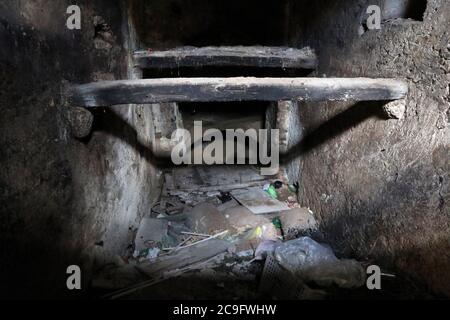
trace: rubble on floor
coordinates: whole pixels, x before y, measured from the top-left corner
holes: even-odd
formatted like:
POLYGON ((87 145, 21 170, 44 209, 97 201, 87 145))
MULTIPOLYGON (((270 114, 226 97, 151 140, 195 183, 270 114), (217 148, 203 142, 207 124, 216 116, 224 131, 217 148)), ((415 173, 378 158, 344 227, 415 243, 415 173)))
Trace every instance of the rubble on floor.
POLYGON ((266 191, 262 189, 258 188, 254 188, 242 189, 236 190, 231 193, 236 200, 255 214, 265 214, 289 210, 289 208, 287 204, 278 200, 273 198, 273 194, 268 192, 273 192, 273 188, 269 187, 266 191))
POLYGON ((275 248, 273 253, 276 261, 282 268, 290 272, 306 283, 313 283, 322 287, 327 287, 335 285, 344 288, 349 288, 360 287, 364 285, 366 278, 366 274, 361 264, 353 260, 339 260, 335 255, 330 247, 320 244, 308 237, 301 238, 289 241, 275 248))
POLYGON ((207 286, 211 286, 211 298, 249 299, 258 297, 300 299, 321 298, 326 297, 326 291, 312 289, 307 286, 311 283, 324 288, 337 285, 346 288, 358 287, 364 283, 365 276, 360 264, 352 260, 339 260, 330 249, 305 236, 312 236, 318 227, 314 214, 309 209, 301 208, 297 200, 297 187, 276 178, 272 181, 263 181, 259 187, 251 186, 244 188, 241 183, 234 189, 200 192, 196 191, 165 192, 161 201, 148 217, 144 218, 136 234, 134 253, 123 258, 123 264, 110 264, 97 273, 93 286, 109 290, 118 289, 104 297, 112 299, 151 296, 161 288, 167 289, 162 296, 153 298, 172 298, 188 296, 199 298, 207 286), (182 294, 174 290, 169 295, 170 288, 177 288, 176 279, 183 278, 189 285, 182 294), (188 280, 199 278, 199 282, 188 280), (240 289, 236 290, 237 283, 240 289))
POLYGON ((203 234, 214 234, 218 232, 230 229, 231 227, 229 223, 225 217, 217 208, 217 207, 210 203, 204 203, 197 205, 186 213, 186 217, 185 224, 191 231, 203 234))
POLYGON ((289 240, 297 238, 303 234, 313 233, 312 232, 318 229, 318 224, 315 218, 313 213, 310 209, 302 208, 295 208, 290 210, 281 212, 279 216, 284 233, 285 240, 289 240))
POLYGON ((168 222, 162 219, 158 219, 144 218, 141 223, 137 233, 135 243, 135 247, 136 251, 141 251, 147 249, 151 249, 155 247, 157 243, 161 243, 163 240, 163 238, 167 236, 168 222))

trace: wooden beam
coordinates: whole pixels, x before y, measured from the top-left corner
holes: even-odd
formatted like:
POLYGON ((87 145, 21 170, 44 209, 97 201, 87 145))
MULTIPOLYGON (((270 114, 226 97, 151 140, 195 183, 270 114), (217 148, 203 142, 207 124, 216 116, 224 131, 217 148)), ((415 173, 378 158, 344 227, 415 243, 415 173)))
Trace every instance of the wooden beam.
POLYGON ((216 66, 235 66, 281 68, 315 69, 317 66, 317 57, 313 50, 309 48, 300 49, 281 47, 274 47, 252 46, 249 47, 237 46, 235 47, 205 47, 201 48, 191 47, 185 47, 164 51, 157 51, 145 50, 135 52, 134 57, 138 66, 142 68, 166 68, 189 67, 216 66))
POLYGON ((408 90, 407 83, 401 80, 387 79, 352 78, 165 78, 161 79, 127 80, 98 82, 71 87, 68 94, 69 103, 74 106, 96 107, 127 104, 146 104, 168 102, 202 102, 215 101, 219 102, 232 101, 272 101, 291 100, 314 101, 360 101, 383 100, 395 100, 405 98, 408 90))

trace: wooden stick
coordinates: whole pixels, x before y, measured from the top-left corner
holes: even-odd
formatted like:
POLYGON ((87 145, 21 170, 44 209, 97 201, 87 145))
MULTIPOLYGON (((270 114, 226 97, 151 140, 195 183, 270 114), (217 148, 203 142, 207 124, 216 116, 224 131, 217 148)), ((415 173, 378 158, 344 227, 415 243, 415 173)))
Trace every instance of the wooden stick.
POLYGON ((201 243, 203 243, 213 239, 216 239, 228 233, 229 231, 227 230, 210 237, 209 238, 201 240, 191 244, 182 247, 177 250, 174 251, 176 251, 187 248, 197 245, 201 243))
MULTIPOLYGON (((226 230, 213 236, 208 235, 204 235, 208 237, 207 239, 204 239, 188 245, 187 246, 179 247, 179 246, 171 248, 165 248, 161 250, 163 251, 170 251, 170 253, 186 248, 192 247, 193 246, 210 240, 215 239, 228 233, 230 231, 226 230)), ((199 234, 195 234, 193 235, 197 235, 199 234)))
POLYGON ((196 236, 200 237, 204 237, 208 238, 212 236, 211 235, 205 234, 201 234, 189 232, 180 232, 184 235, 196 236))
POLYGON ((104 299, 108 299, 115 300, 133 293, 140 290, 147 288, 165 281, 172 278, 177 277, 183 274, 196 269, 200 267, 205 264, 206 264, 215 259, 215 257, 214 257, 202 262, 196 263, 192 265, 188 266, 165 275, 158 279, 154 279, 143 282, 125 289, 118 290, 112 293, 103 296, 104 299))
POLYGON ((176 251, 189 241, 194 237, 190 236, 182 242, 176 247, 169 251, 169 254, 174 253, 172 252, 176 251))

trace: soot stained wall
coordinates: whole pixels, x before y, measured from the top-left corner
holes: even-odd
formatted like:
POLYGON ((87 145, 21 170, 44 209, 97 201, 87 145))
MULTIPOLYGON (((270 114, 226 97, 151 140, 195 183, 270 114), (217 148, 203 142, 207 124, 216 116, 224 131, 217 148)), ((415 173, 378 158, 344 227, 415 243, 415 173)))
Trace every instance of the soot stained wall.
POLYGON ((327 242, 343 254, 378 262, 382 267, 394 269, 426 284, 434 293, 450 295, 450 105, 449 100, 450 64, 450 2, 443 0, 429 0, 423 21, 397 20, 384 22, 381 30, 372 30, 360 35, 361 19, 366 9, 374 1, 320 1, 294 4, 294 14, 290 26, 299 25, 298 31, 292 30, 292 44, 301 47, 309 44, 319 53, 319 68, 315 75, 331 77, 397 77, 406 79, 410 86, 410 93, 406 103, 406 112, 403 120, 387 119, 379 103, 338 103, 302 104, 300 117, 304 139, 291 153, 291 157, 301 157, 302 187, 302 201, 319 215, 327 242))
MULTIPOLYGON (((92 81, 127 78, 126 49, 123 44, 126 33, 124 18, 125 9, 119 1, 75 1, 82 9, 82 30, 68 30, 65 26, 67 17, 66 10, 73 0, 0 1, 0 162, 0 234, 2 246, 0 259, 1 297, 63 297, 70 294, 66 288, 66 269, 69 264, 84 264, 83 255, 97 242, 103 241, 105 249, 113 253, 119 253, 129 239, 131 232, 152 201, 152 193, 156 188, 151 177, 156 177, 148 151, 136 142, 135 116, 128 107, 118 107, 111 110, 95 110, 94 133, 81 141, 73 138, 66 120, 67 111, 61 93, 66 83, 84 83, 92 81)), ((89 279, 85 273, 83 279, 89 279)))

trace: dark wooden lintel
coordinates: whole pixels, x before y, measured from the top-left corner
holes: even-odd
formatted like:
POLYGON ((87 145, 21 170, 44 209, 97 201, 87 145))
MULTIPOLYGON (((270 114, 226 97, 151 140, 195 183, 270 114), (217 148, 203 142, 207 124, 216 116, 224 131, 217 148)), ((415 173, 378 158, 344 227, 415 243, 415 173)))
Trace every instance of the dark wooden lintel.
POLYGON ((313 50, 309 48, 300 49, 281 47, 274 47, 252 46, 248 47, 240 46, 234 47, 205 47, 201 48, 191 47, 185 47, 164 51, 160 51, 144 50, 135 52, 134 57, 138 67, 145 68, 166 68, 189 67, 218 66, 235 66, 246 67, 279 68, 315 69, 317 66, 317 57, 313 50))
POLYGON ((349 78, 240 78, 173 78, 111 81, 99 82, 75 86, 70 89, 69 96, 70 104, 74 106, 96 107, 126 104, 146 104, 168 102, 200 102, 253 101, 271 101, 292 100, 315 101, 354 101, 395 100, 405 98, 408 91, 407 83, 401 80, 389 79, 349 78))

